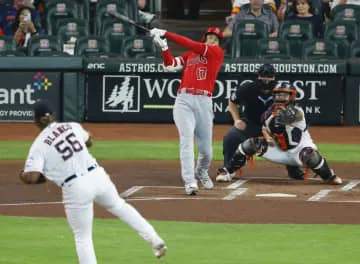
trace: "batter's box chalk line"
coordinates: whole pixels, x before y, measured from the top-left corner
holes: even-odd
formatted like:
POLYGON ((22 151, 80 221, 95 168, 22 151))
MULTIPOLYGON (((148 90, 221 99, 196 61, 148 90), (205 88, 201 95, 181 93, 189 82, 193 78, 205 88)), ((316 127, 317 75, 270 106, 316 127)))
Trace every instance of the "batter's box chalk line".
POLYGON ((318 201, 326 197, 329 193, 333 191, 334 190, 320 190, 318 193, 312 196, 308 199, 306 200, 309 201, 318 201))
POLYGON ((349 191, 354 188, 358 185, 360 184, 360 180, 355 180, 351 181, 347 184, 341 188, 341 191, 349 191))
POLYGON ((61 201, 57 201, 55 202, 26 202, 14 203, 0 204, 0 206, 4 206, 2 207, 9 206, 30 206, 41 205, 39 206, 46 205, 57 205, 61 204, 61 205, 65 203, 61 201))

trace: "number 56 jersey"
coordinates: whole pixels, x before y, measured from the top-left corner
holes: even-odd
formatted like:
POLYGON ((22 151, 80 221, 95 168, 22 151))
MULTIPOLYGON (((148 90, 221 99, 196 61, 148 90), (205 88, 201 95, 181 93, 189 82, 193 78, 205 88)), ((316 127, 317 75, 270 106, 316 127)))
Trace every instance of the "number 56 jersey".
POLYGON ((59 187, 63 183, 65 179, 74 174, 79 176, 88 172, 88 168, 91 166, 97 165, 97 163, 93 156, 89 153, 85 143, 89 139, 89 135, 79 123, 61 123, 53 122, 43 129, 31 146, 25 165, 24 172, 30 172, 35 171, 40 172, 49 180, 55 182, 59 187))

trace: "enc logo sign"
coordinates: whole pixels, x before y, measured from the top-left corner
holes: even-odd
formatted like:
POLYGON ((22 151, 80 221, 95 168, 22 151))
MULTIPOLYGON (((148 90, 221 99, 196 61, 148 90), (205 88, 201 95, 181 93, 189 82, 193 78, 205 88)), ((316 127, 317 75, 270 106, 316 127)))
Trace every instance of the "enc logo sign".
POLYGON ((104 75, 103 78, 102 111, 105 112, 118 112, 123 113, 140 112, 140 76, 114 75, 104 75))

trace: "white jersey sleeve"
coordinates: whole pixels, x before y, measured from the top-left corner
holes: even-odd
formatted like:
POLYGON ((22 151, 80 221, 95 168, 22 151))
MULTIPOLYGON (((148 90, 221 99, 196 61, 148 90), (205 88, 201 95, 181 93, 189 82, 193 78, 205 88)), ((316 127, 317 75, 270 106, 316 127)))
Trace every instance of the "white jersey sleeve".
POLYGON ((302 115, 302 119, 298 121, 296 121, 292 124, 291 125, 291 126, 299 128, 302 131, 306 131, 307 127, 306 121, 305 118, 305 114, 302 108, 303 107, 297 106, 295 106, 295 110, 296 108, 302 115))
POLYGON ((43 152, 39 143, 40 142, 39 140, 35 140, 31 147, 27 158, 25 163, 24 172, 38 172, 43 173, 44 171, 45 156, 43 152))
POLYGON ((86 144, 87 140, 88 141, 90 136, 88 132, 78 123, 73 122, 69 124, 80 134, 86 144))

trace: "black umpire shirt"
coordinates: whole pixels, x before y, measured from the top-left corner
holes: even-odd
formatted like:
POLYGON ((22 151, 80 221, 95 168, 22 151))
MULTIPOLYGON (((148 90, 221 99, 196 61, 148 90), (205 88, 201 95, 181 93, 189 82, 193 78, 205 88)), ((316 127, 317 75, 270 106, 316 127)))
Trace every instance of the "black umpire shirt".
POLYGON ((231 94, 230 99, 232 103, 239 105, 244 106, 243 110, 240 106, 240 117, 243 121, 245 119, 246 121, 255 125, 261 125, 261 116, 273 102, 273 98, 271 92, 266 95, 260 90, 259 82, 255 81, 256 82, 246 83, 239 86, 236 91, 231 94))

